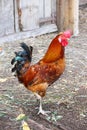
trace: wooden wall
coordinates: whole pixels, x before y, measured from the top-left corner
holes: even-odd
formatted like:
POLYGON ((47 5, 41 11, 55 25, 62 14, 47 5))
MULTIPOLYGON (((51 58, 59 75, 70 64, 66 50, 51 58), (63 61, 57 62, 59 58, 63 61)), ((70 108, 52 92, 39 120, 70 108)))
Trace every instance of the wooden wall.
POLYGON ((74 35, 77 35, 79 31, 78 26, 79 21, 78 18, 79 15, 78 14, 79 0, 31 0, 7 0, 9 1, 4 0, 0 0, 0 41, 2 40, 3 42, 3 35, 4 37, 4 42, 5 40, 10 41, 15 39, 25 38, 33 36, 35 36, 47 33, 53 32, 59 30, 57 31, 62 31, 67 29, 71 29, 73 31, 74 35), (6 37, 4 36, 8 36, 9 37, 6 37))

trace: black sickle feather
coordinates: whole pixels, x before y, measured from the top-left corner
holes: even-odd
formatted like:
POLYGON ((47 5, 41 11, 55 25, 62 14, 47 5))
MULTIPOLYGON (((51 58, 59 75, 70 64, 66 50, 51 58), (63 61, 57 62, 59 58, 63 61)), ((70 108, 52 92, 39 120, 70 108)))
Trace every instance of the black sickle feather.
POLYGON ((11 64, 13 65, 16 61, 21 62, 26 60, 27 59, 19 56, 18 56, 16 57, 11 60, 11 64))
POLYGON ((31 63, 32 55, 33 47, 31 46, 28 47, 25 43, 21 43, 21 47, 26 51, 28 58, 28 59, 31 63))
POLYGON ((16 64, 12 69, 12 70, 10 71, 15 72, 16 68, 16 64))
POLYGON ((12 66, 13 65, 15 61, 15 59, 14 57, 11 61, 12 66))
POLYGON ((27 61, 31 62, 32 58, 32 55, 33 47, 31 46, 28 47, 25 43, 21 43, 21 47, 24 49, 18 52, 14 52, 15 54, 15 56, 11 61, 12 66, 14 64, 15 64, 13 68, 12 67, 12 72, 15 72, 16 70, 17 74, 20 74, 20 71, 25 63, 27 61))

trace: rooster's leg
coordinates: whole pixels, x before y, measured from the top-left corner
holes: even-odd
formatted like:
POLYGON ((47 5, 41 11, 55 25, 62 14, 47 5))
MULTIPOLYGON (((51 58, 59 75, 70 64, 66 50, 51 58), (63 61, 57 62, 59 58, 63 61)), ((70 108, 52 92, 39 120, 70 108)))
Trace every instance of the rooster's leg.
POLYGON ((39 111, 38 114, 48 115, 46 114, 51 112, 49 111, 44 111, 42 108, 42 100, 41 96, 36 93, 35 94, 40 101, 39 111))

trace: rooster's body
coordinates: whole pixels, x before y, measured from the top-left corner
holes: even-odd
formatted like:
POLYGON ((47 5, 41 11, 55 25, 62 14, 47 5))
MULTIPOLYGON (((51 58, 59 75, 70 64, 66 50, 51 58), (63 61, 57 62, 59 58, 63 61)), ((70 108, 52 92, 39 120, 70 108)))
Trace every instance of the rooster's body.
POLYGON ((33 65, 29 64, 31 63, 32 56, 32 52, 33 48, 30 46, 29 48, 26 44, 22 43, 21 46, 24 50, 25 51, 15 52, 16 56, 13 60, 12 58, 12 63, 13 65, 15 61, 16 62, 15 66, 12 70, 12 71, 16 71, 16 74, 18 78, 19 82, 23 83, 24 85, 27 89, 32 91, 40 100, 40 106, 39 113, 45 114, 43 110, 42 111, 41 97, 44 97, 46 92, 46 90, 48 87, 49 86, 57 80, 64 71, 65 67, 65 57, 64 55, 65 47, 68 43, 67 38, 70 38, 70 33, 68 30, 67 32, 61 33, 54 38, 51 43, 44 57, 37 63, 33 65))

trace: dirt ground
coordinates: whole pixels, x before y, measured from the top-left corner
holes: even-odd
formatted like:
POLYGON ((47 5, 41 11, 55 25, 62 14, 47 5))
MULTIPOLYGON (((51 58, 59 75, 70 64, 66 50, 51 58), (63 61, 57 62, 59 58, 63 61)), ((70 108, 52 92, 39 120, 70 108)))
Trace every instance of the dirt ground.
MULTIPOLYGON (((11 70, 12 66, 11 66, 10 62, 14 55, 13 51, 16 51, 20 49, 20 44, 18 43, 25 41, 28 45, 32 45, 34 47, 33 56, 33 63, 37 62, 44 54, 51 40, 55 37, 57 33, 54 33, 41 36, 34 38, 24 39, 16 42, 8 43, 2 44, 4 43, 0 43, 0 48, 1 46, 3 50, 4 51, 0 52, 0 130, 18 130, 22 129, 21 124, 21 122, 16 121, 16 117, 23 111, 27 117, 26 122, 29 123, 27 119, 32 119, 38 123, 43 125, 51 130, 87 130, 87 4, 84 8, 84 6, 80 6, 80 24, 79 22, 80 34, 76 37, 72 37, 70 41, 70 43, 66 49, 66 69, 64 73, 59 80, 52 85, 47 91, 47 93, 44 99, 43 106, 44 110, 49 110, 52 112, 47 116, 37 115, 37 111, 36 107, 38 107, 38 103, 32 93, 25 89, 23 85, 19 84, 19 83, 16 78, 12 75, 11 70)), ((32 128, 30 123, 29 125, 32 130, 36 130, 34 125, 32 128)))

